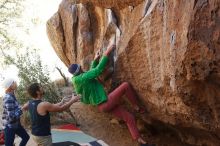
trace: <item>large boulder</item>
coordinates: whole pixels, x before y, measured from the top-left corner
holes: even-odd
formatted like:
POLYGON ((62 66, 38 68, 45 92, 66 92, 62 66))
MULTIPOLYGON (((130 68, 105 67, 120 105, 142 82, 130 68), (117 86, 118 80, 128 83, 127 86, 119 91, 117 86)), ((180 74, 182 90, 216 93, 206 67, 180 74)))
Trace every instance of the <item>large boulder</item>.
POLYGON ((211 145, 219 145, 220 115, 220 0, 191 0, 187 1, 179 0, 87 0, 63 0, 58 11, 48 22, 47 26, 48 36, 54 49, 63 62, 68 66, 72 63, 81 63, 84 69, 88 69, 89 65, 96 51, 101 48, 103 50, 112 42, 116 44, 116 49, 111 55, 110 62, 104 76, 107 81, 107 76, 112 75, 108 83, 108 87, 114 87, 123 81, 127 81, 131 83, 137 92, 141 100, 149 111, 152 118, 166 124, 172 125, 181 131, 180 127, 198 129, 206 133, 209 132, 212 138, 204 140, 200 133, 199 137, 204 141, 188 140, 186 134, 180 138, 190 144, 200 145, 204 144, 211 145))

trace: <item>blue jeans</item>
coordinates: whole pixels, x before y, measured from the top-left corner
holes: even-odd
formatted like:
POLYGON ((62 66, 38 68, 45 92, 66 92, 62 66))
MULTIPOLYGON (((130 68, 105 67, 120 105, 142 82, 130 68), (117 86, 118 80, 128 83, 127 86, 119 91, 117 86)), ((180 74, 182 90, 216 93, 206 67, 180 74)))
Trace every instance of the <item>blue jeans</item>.
POLYGON ((21 141, 19 146, 25 146, 27 143, 30 137, 24 128, 20 125, 16 128, 10 128, 6 126, 5 130, 4 128, 5 138, 5 146, 13 146, 14 141, 15 137, 15 133, 16 134, 20 137, 21 137, 22 141, 21 141))

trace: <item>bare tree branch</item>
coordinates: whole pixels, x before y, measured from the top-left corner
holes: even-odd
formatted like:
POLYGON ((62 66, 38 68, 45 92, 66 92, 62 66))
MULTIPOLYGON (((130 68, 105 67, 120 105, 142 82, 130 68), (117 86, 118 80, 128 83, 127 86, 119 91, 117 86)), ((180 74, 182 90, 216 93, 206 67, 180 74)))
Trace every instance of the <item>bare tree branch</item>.
POLYGON ((56 67, 55 67, 63 78, 65 82, 65 86, 68 86, 69 84, 68 80, 64 73, 62 72, 60 68, 56 67))

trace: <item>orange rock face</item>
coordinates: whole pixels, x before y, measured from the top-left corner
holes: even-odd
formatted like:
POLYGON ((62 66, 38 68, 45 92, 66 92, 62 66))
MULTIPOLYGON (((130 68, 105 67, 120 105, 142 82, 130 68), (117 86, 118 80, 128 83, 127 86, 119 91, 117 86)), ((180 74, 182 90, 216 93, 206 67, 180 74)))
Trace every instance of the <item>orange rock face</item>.
MULTIPOLYGON (((54 49, 60 58, 67 66, 76 62, 82 64, 83 68, 88 70, 89 64, 97 50, 101 48, 104 50, 110 42, 116 43, 116 50, 112 53, 108 67, 110 71, 105 71, 111 74, 111 80, 108 81, 108 86, 114 86, 123 81, 127 81, 131 83, 137 92, 143 103, 148 109, 151 114, 152 118, 175 126, 190 127, 214 133, 213 139, 205 140, 201 144, 218 145, 220 125, 220 0, 191 0, 187 1, 177 0, 92 0, 81 0, 77 1, 69 0, 64 0, 60 5, 58 12, 49 20, 47 26, 48 36, 54 49)), ((192 140, 182 139, 191 144, 200 144, 192 140)))

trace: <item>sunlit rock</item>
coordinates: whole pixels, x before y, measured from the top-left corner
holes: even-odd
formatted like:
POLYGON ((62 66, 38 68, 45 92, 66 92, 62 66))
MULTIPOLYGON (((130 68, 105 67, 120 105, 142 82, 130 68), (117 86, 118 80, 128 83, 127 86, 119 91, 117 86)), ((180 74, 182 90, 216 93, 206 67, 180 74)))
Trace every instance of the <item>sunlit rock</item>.
MULTIPOLYGON (((97 50, 101 48, 104 50, 111 43, 116 44, 116 50, 111 54, 110 61, 108 68, 105 72, 108 88, 115 87, 122 81, 127 81, 131 83, 137 92, 142 102, 148 110, 152 119, 162 122, 165 125, 172 125, 179 133, 178 135, 182 141, 194 145, 203 145, 216 146, 220 143, 219 139, 220 121, 220 37, 220 0, 191 0, 187 1, 173 0, 123 0, 119 1, 113 0, 82 0, 78 1, 68 0, 61 2, 70 4, 65 7, 61 4, 57 16, 61 16, 62 23, 61 28, 55 29, 54 25, 48 25, 49 35, 52 45, 60 58, 67 66, 71 63, 75 62, 83 64, 84 68, 87 69, 89 64, 97 50), (65 15, 61 13, 71 10, 72 14, 65 15), (189 127, 190 134, 186 132, 189 127), (57 34, 57 30, 63 30, 57 34)), ((55 21, 56 17, 52 17, 48 22, 48 24, 55 21)))

